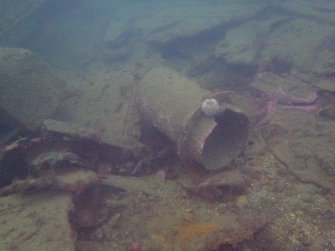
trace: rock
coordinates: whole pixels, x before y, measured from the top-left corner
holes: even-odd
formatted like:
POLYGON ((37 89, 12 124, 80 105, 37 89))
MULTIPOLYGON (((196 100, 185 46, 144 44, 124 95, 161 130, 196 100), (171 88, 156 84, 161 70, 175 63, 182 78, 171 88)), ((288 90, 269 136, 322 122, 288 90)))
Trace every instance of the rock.
POLYGON ((251 182, 250 178, 242 174, 236 170, 227 171, 211 175, 196 185, 189 185, 183 184, 183 187, 192 194, 202 197, 212 202, 221 201, 227 197, 238 195, 246 191, 249 186, 251 182))
POLYGON ((322 90, 330 91, 331 92, 335 92, 335 87, 333 78, 321 78, 319 75, 318 77, 314 77, 312 80, 313 85, 322 90))
POLYGON ((83 160, 76 154, 68 151, 50 151, 42 153, 41 153, 31 160, 30 164, 31 168, 31 172, 32 171, 39 173, 47 171, 53 171, 57 168, 66 167, 76 166, 87 167, 87 166, 83 160))
POLYGON ((80 95, 73 96, 65 101, 55 117, 55 119, 78 125, 79 127, 88 128, 96 132, 100 139, 111 144, 127 145, 134 146, 139 138, 140 132, 140 117, 134 103, 135 96, 133 92, 134 82, 133 71, 127 70, 119 72, 107 67, 105 71, 100 70, 94 73, 89 80, 84 80, 79 83, 77 91, 80 95), (122 88, 128 88, 128 91, 124 92, 122 88))
MULTIPOLYGON (((43 122, 42 130, 44 137, 45 141, 61 143, 61 145, 68 146, 70 143, 70 151, 79 155, 79 156, 84 155, 87 157, 90 156, 91 159, 102 159, 110 161, 112 163, 119 163, 121 159, 122 154, 128 151, 131 152, 131 148, 127 148, 122 145, 118 143, 113 143, 108 139, 105 138, 101 132, 79 125, 72 123, 63 122, 55 120, 48 119, 43 122)), ((101 166, 96 166, 98 170, 101 166)), ((80 162, 85 165, 86 162, 80 162)))
POLYGON ((127 20, 121 20, 123 19, 117 21, 112 19, 108 24, 105 33, 104 40, 107 44, 111 44, 121 38, 122 34, 124 34, 127 30, 127 20))
POLYGON ((258 20, 252 20, 241 25, 228 31, 224 39, 220 40, 217 44, 215 50, 215 55, 218 57, 224 57, 228 62, 233 63, 237 63, 250 64, 254 62, 258 56, 258 50, 264 38, 263 34, 269 33, 272 26, 287 19, 287 16, 274 15, 269 18, 262 21, 258 20))
MULTIPOLYGON (((232 22, 249 18, 254 15, 264 7, 264 3, 254 3, 250 4, 246 3, 242 5, 238 3, 217 3, 215 9, 206 3, 198 3, 194 4, 190 3, 172 2, 168 1, 160 4, 150 4, 147 8, 143 6, 146 3, 141 3, 139 7, 137 4, 119 6, 118 11, 110 21, 107 27, 104 40, 108 44, 113 44, 127 41, 133 38, 139 38, 148 43, 165 44, 180 38, 191 37, 204 32, 208 32, 212 27, 216 28, 227 22, 232 22), (145 8, 139 12, 138 8, 145 8), (164 8, 164 14, 160 11, 164 8)), ((219 33, 218 29, 214 29, 213 33, 219 33)))
POLYGON ((108 228, 116 228, 117 225, 121 216, 121 214, 119 213, 114 214, 110 219, 109 219, 107 223, 104 224, 106 224, 108 228))
POLYGON ((41 124, 44 119, 51 118, 64 97, 66 90, 66 86, 64 81, 58 77, 56 73, 46 64, 28 50, 12 48, 0 48, 0 108, 2 108, 12 116, 17 119, 27 128, 32 130, 37 129, 41 124))
POLYGON ((229 171, 223 172, 218 174, 214 174, 207 178, 196 187, 203 189, 214 186, 218 187, 221 186, 233 187, 242 189, 243 190, 248 184, 249 182, 248 177, 235 170, 231 170, 229 171))
POLYGON ((101 140, 97 131, 77 125, 72 123, 68 123, 50 119, 46 119, 48 120, 43 121, 43 125, 42 129, 44 133, 49 134, 57 134, 62 135, 68 137, 72 139, 86 140, 97 141, 99 142, 101 140))
POLYGON ((308 20, 301 18, 296 18, 285 23, 276 28, 269 36, 262 54, 261 64, 266 64, 271 63, 272 60, 276 58, 285 58, 285 61, 292 64, 295 69, 305 72, 310 72, 318 74, 323 74, 329 72, 330 70, 329 60, 335 55, 333 50, 324 44, 328 36, 335 32, 333 25, 323 23, 319 23, 312 20, 308 20))
POLYGON ((163 170, 161 169, 157 171, 155 175, 155 180, 156 178, 157 182, 162 183, 166 181, 166 179, 167 173, 163 170))
POLYGON ((104 237, 104 233, 102 229, 100 228, 96 229, 90 236, 90 239, 96 241, 101 241, 104 237))
POLYGON ((108 144, 101 141, 97 138, 95 133, 90 130, 73 125, 52 120, 47 120, 42 129, 41 136, 32 138, 27 137, 19 139, 5 146, 0 155, 0 159, 2 166, 0 169, 0 187, 8 185, 14 180, 18 178, 23 179, 29 176, 39 177, 48 174, 60 173, 81 168, 86 169, 92 169, 96 171, 105 170, 107 173, 111 171, 111 167, 118 165, 123 161, 124 153, 129 151, 129 160, 133 156, 131 151, 115 145, 108 144), (100 164, 98 160, 104 160, 100 164))
POLYGON ((319 115, 324 118, 334 120, 335 118, 335 93, 334 91, 330 91, 326 89, 322 89, 324 90, 319 90, 317 93, 318 97, 318 101, 321 107, 319 111, 318 110, 318 115, 319 115))
POLYGON ((332 104, 322 108, 318 113, 320 116, 328 119, 335 120, 335 104, 332 104))
POLYGON ((329 20, 320 16, 320 13, 303 11, 299 12, 296 6, 286 6, 285 8, 277 6, 273 6, 272 8, 264 9, 263 19, 252 19, 240 25, 228 30, 225 37, 217 43, 215 54, 217 57, 224 58, 229 64, 256 64, 263 69, 271 70, 276 73, 286 73, 295 70, 303 72, 313 73, 317 75, 324 74, 328 75, 334 72, 334 64, 333 60, 335 53, 333 46, 334 28, 334 20, 329 20))
POLYGON ((31 176, 23 180, 15 180, 9 185, 5 187, 0 189, 0 197, 7 196, 11 194, 20 193, 31 190, 39 190, 43 191, 50 190, 66 192, 77 194, 84 190, 85 188, 97 183, 99 180, 94 172, 89 170, 79 170, 71 171, 71 170, 61 174, 53 175, 46 175, 39 178, 34 178, 31 176))
POLYGON ((263 72, 257 74, 256 78, 249 85, 262 92, 279 91, 289 93, 293 95, 298 96, 304 97, 316 89, 307 83, 309 83, 308 76, 300 74, 301 75, 286 74, 280 75, 269 72, 263 72))

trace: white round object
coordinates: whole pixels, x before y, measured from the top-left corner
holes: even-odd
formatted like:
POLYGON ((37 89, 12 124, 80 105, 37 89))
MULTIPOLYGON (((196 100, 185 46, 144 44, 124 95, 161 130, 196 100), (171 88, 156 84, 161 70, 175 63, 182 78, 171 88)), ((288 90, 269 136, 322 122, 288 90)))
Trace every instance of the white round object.
POLYGON ((202 102, 201 109, 204 113, 205 115, 209 117, 213 117, 219 113, 220 107, 218 101, 215 99, 207 99, 202 102))

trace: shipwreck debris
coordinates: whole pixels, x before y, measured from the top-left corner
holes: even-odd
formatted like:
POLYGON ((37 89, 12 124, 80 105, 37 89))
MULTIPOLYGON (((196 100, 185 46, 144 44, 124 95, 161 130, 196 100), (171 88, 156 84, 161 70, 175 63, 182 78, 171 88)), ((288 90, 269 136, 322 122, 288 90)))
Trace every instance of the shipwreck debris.
POLYGON ((197 162, 210 170, 222 168, 230 162, 246 143, 248 134, 248 119, 246 115, 238 109, 228 105, 221 104, 222 111, 218 113, 216 117, 208 117, 202 112, 201 105, 204 100, 211 97, 211 93, 200 88, 199 85, 176 72, 167 68, 161 67, 152 69, 142 79, 138 87, 138 104, 145 120, 152 124, 176 144, 179 156, 185 161, 197 162))

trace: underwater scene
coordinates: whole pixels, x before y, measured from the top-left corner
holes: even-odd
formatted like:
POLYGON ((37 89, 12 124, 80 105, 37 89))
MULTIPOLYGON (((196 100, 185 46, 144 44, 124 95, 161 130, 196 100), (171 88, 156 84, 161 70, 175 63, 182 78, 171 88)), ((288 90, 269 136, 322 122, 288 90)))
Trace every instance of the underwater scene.
POLYGON ((0 251, 335 251, 335 1, 321 0, 22 0, 0 0, 0 251))

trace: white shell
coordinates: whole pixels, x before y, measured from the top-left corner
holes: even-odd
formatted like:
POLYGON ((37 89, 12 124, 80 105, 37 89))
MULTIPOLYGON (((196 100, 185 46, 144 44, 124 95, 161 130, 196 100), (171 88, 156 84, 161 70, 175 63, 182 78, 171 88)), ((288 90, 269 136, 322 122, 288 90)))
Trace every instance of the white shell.
POLYGON ((217 114, 219 113, 220 107, 218 101, 215 99, 207 99, 202 102, 201 109, 204 113, 205 115, 209 117, 213 117, 217 114))

